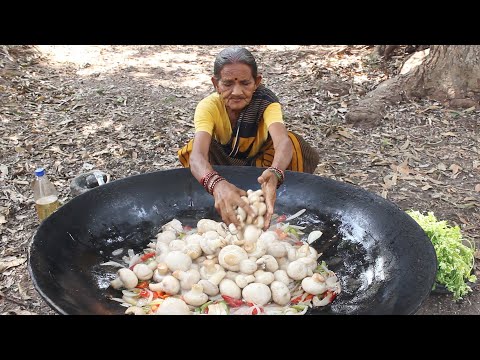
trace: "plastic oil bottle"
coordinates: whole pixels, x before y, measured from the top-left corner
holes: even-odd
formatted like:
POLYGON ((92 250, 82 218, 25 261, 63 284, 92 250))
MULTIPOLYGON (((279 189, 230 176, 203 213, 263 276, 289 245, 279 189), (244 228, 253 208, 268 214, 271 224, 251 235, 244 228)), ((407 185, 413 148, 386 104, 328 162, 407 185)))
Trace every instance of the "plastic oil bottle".
POLYGON ((53 185, 45 174, 45 168, 39 168, 35 170, 35 174, 36 178, 33 184, 33 189, 36 209, 38 217, 42 221, 54 212, 60 205, 58 198, 58 193, 54 185, 53 185))

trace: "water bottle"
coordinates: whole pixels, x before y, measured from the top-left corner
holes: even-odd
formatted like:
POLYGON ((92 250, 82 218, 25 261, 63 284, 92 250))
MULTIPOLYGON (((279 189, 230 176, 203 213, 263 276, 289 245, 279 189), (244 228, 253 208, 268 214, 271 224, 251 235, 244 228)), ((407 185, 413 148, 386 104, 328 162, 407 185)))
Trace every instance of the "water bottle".
POLYGON ((55 211, 60 205, 58 198, 58 193, 54 186, 45 174, 45 168, 39 168, 35 170, 35 174, 36 178, 33 184, 34 197, 35 201, 35 205, 38 217, 40 221, 42 221, 55 211))

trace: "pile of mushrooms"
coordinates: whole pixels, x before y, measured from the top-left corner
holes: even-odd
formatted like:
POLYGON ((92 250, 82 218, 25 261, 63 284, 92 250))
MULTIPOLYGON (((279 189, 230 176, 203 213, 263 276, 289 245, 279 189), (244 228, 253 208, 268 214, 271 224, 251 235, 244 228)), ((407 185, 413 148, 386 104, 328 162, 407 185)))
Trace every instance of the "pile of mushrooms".
MULTIPOLYGON (((164 225, 154 241, 149 244, 146 253, 152 255, 148 261, 139 263, 127 268, 121 268, 116 279, 111 282, 111 286, 116 289, 124 289, 122 299, 116 299, 128 304, 127 314, 145 314, 142 308, 151 298, 135 300, 133 296, 138 294, 131 291, 142 281, 148 280, 148 291, 153 292, 159 291, 171 295, 160 302, 154 314, 192 314, 194 309, 212 300, 218 299, 224 296, 261 306, 272 304, 278 306, 287 306, 292 300, 293 291, 313 294, 313 306, 324 306, 330 302, 318 296, 328 291, 340 294, 340 283, 333 272, 314 273, 319 255, 316 250, 307 243, 296 245, 281 239, 274 230, 263 231, 266 208, 262 189, 254 191, 249 190, 243 199, 254 209, 255 217, 249 217, 241 207, 237 208, 237 215, 241 225, 238 229, 232 223, 228 228, 225 223, 207 219, 198 220, 196 231, 186 232, 180 222, 175 219, 164 225)), ((224 309, 212 305, 209 314, 226 313, 224 309)))

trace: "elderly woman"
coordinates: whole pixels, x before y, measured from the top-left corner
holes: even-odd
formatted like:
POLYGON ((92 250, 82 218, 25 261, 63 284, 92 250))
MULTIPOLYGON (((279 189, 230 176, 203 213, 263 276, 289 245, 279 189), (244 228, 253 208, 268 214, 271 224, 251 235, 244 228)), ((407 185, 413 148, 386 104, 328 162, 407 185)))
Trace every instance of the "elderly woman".
POLYGON ((213 169, 211 165, 227 165, 267 167, 258 180, 264 192, 267 209, 265 217, 265 229, 269 227, 276 197, 276 190, 285 180, 285 170, 313 173, 319 161, 319 155, 300 136, 286 129, 283 120, 281 105, 275 94, 261 84, 262 77, 258 74, 256 61, 252 54, 245 48, 234 46, 222 50, 217 56, 214 63, 214 75, 211 79, 216 91, 198 103, 194 116, 195 136, 188 144, 178 151, 179 160, 185 168, 189 166, 193 175, 215 199, 215 207, 225 223, 239 225, 235 210, 239 205, 249 214, 254 216, 252 209, 240 198, 247 193, 225 180, 221 175, 213 169))

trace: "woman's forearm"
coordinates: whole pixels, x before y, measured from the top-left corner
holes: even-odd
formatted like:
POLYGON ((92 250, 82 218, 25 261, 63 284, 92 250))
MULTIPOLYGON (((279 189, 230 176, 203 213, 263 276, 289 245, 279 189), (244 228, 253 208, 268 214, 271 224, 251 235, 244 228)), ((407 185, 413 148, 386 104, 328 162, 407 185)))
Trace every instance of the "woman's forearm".
POLYGON ((200 182, 202 177, 209 172, 213 170, 213 168, 206 157, 201 154, 198 154, 194 153, 191 157, 190 163, 190 167, 192 175, 200 182))
POLYGON ((284 137, 278 144, 274 144, 275 151, 274 158, 272 164, 273 167, 281 168, 279 169, 285 170, 291 162, 293 153, 293 149, 292 144, 288 136, 284 137))

